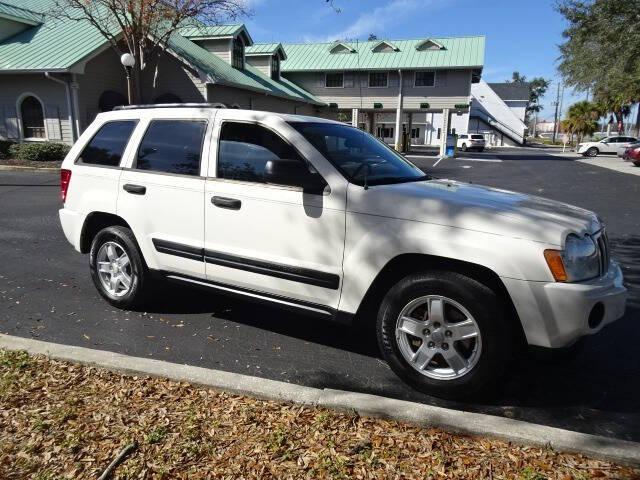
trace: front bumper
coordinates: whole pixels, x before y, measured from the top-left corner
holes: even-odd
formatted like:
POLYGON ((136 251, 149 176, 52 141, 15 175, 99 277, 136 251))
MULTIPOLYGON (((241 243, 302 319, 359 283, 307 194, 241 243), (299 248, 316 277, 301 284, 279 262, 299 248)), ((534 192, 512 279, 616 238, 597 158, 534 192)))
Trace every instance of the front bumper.
POLYGON ((607 274, 597 279, 581 283, 533 282, 509 279, 502 279, 511 297, 522 324, 527 341, 531 345, 553 348, 559 348, 569 346, 583 336, 593 334, 624 315, 627 295, 627 291, 623 284, 623 277, 621 269, 615 262, 611 262, 607 274))

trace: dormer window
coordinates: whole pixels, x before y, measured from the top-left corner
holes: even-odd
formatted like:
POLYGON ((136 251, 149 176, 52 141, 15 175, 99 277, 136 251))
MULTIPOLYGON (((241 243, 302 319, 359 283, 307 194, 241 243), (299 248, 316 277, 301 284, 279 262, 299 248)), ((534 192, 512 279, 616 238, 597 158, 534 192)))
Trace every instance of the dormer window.
POLYGON ((277 54, 273 56, 272 55, 271 64, 271 78, 275 80, 279 80, 280 78, 280 58, 278 54, 277 54))
POLYGON ((434 41, 436 40, 427 39, 417 44, 415 48, 419 51, 441 50, 445 49, 443 45, 438 42, 434 41))
POLYGON ((380 41, 380 42, 374 45, 372 49, 373 53, 387 53, 398 52, 399 48, 391 43, 386 41, 380 41))
POLYGON ((356 50, 349 46, 341 42, 334 44, 329 50, 331 54, 343 54, 354 53, 357 51, 356 50))
POLYGON ((245 53, 243 40, 238 36, 233 40, 232 63, 233 67, 240 70, 244 69, 244 59, 245 53))

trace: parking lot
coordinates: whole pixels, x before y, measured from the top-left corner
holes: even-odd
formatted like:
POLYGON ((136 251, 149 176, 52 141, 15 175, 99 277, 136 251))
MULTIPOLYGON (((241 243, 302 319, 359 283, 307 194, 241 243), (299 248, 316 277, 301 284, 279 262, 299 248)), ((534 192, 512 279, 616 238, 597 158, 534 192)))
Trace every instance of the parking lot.
POLYGON ((357 391, 504 416, 586 432, 640 442, 640 356, 636 353, 640 342, 640 188, 639 177, 575 161, 572 155, 563 156, 536 149, 494 149, 484 153, 466 153, 460 158, 441 161, 434 169, 432 152, 418 152, 410 158, 429 174, 549 197, 597 211, 607 225, 615 257, 622 263, 630 293, 626 316, 587 341, 585 351, 575 359, 552 362, 530 357, 515 366, 495 400, 480 404, 461 404, 434 399, 411 390, 399 380, 379 357, 372 336, 368 333, 269 308, 242 303, 219 296, 172 285, 160 293, 153 309, 147 312, 124 312, 113 309, 99 297, 91 282, 86 257, 76 253, 63 237, 57 217, 59 187, 57 174, 34 172, 0 172, 0 329, 2 333, 242 373, 311 386, 357 391))

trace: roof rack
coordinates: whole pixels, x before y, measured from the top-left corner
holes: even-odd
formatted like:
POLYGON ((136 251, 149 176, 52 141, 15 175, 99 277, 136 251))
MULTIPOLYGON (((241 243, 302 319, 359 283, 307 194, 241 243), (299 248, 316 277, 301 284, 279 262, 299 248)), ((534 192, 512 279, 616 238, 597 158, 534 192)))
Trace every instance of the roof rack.
POLYGON ((218 103, 166 103, 162 104, 149 104, 129 105, 117 106, 112 110, 131 110, 146 109, 169 108, 224 108, 218 103))

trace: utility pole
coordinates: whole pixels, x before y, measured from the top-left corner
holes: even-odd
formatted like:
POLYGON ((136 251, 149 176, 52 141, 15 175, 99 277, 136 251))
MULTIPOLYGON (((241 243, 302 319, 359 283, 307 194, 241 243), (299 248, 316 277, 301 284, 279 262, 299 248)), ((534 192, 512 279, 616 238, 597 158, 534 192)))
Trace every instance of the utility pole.
POLYGON ((554 125, 553 135, 552 142, 555 144, 557 136, 558 130, 558 110, 560 102, 560 82, 558 82, 557 92, 557 96, 555 104, 554 125))

